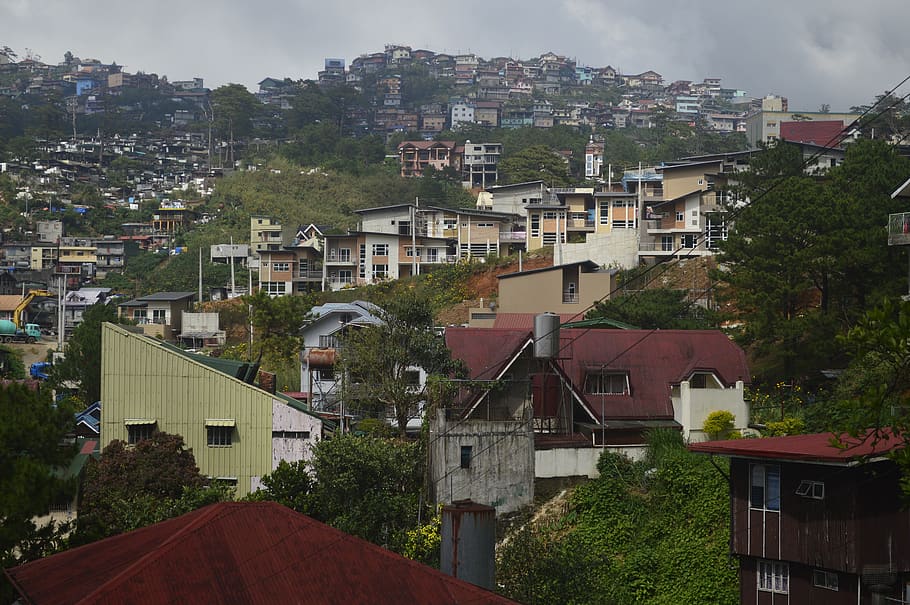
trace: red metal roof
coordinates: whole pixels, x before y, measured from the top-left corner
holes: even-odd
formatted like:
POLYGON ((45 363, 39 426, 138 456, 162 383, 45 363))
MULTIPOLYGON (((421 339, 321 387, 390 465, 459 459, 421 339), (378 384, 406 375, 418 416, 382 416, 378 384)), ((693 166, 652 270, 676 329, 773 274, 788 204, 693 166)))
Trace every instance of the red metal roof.
MULTIPOLYGON (((710 371, 727 387, 734 386, 737 381, 749 382, 749 373, 744 352, 719 330, 631 330, 565 329, 560 330, 560 351, 556 366, 594 417, 610 420, 640 420, 673 419, 674 415, 671 399, 671 387, 686 380, 696 371, 710 371), (627 373, 630 390, 628 395, 593 395, 584 393, 585 375, 602 372, 627 373)), ((519 330, 476 328, 448 328, 446 332, 446 341, 455 358, 463 360, 470 370, 470 378, 495 379, 516 355, 522 343, 533 337, 530 329, 519 330)))
POLYGON ((449 604, 514 603, 507 599, 325 525, 272 502, 232 502, 212 505, 170 520, 58 554, 5 571, 26 602, 34 605, 122 603, 294 603, 449 604))
POLYGON ((697 370, 710 371, 727 387, 734 386, 737 381, 749 382, 750 378, 744 352, 722 332, 713 330, 626 330, 562 329, 560 339, 560 357, 558 364, 594 416, 600 418, 603 409, 603 418, 610 420, 629 419, 673 419, 674 413, 670 396, 671 387, 687 379, 697 370), (627 372, 630 391, 630 395, 592 395, 583 393, 586 374, 600 372, 602 367, 604 372, 627 372))
POLYGON ((780 138, 792 142, 808 143, 821 146, 834 147, 840 147, 840 136, 844 129, 844 121, 836 120, 822 120, 818 121, 794 121, 780 122, 780 138))
POLYGON ((446 345, 452 352, 453 358, 464 361, 469 371, 468 377, 473 380, 495 380, 532 337, 531 330, 517 330, 488 328, 452 327, 445 330, 446 345))
POLYGON ((895 437, 888 431, 871 432, 864 438, 856 438, 842 435, 840 443, 845 444, 838 448, 838 437, 832 433, 823 433, 754 439, 744 439, 703 442, 689 445, 689 449, 694 452, 734 457, 780 459, 810 462, 849 463, 858 458, 881 455, 904 446, 903 440, 895 437))

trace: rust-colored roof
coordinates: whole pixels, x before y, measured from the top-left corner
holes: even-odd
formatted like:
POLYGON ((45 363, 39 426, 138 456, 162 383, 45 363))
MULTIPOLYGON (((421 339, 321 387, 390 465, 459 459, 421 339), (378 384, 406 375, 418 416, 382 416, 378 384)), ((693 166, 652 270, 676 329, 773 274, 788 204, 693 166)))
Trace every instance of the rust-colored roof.
POLYGON ((889 430, 874 432, 870 431, 864 439, 842 435, 840 439, 833 433, 822 433, 753 439, 744 439, 703 442, 689 445, 689 449, 694 452, 714 454, 723 456, 766 459, 780 459, 807 462, 841 463, 848 464, 859 458, 884 455, 893 450, 904 447, 903 439, 897 438, 889 430))
POLYGON ((429 149, 435 147, 440 147, 454 150, 457 146, 455 141, 422 141, 405 141, 399 144, 398 149, 400 150, 406 147, 412 147, 418 149, 429 149))
POLYGON ((626 372, 628 376, 630 395, 605 395, 604 418, 613 420, 626 419, 673 419, 674 413, 670 396, 671 387, 689 378, 695 370, 712 371, 725 386, 733 386, 739 380, 748 383, 750 378, 744 352, 723 333, 715 330, 628 330, 562 329, 560 337, 559 366, 594 416, 600 417, 604 396, 584 394, 585 374, 601 372, 626 372))
POLYGON ((520 351, 532 338, 531 330, 520 330, 489 328, 452 327, 445 330, 446 345, 452 352, 453 358, 463 360, 467 366, 469 378, 473 380, 496 380, 520 351))
POLYGON ((780 123, 780 138, 787 141, 813 144, 828 147, 840 147, 841 138, 844 128, 843 120, 820 120, 818 121, 786 121, 780 123))
POLYGON ((272 502, 234 502, 211 505, 180 517, 48 557, 5 571, 26 602, 34 605, 124 603, 162 604, 167 603, 292 603, 451 604, 514 603, 505 598, 337 530, 272 502))
MULTIPOLYGON (((562 328, 560 332, 560 348, 555 366, 594 418, 610 420, 644 420, 673 419, 674 415, 671 399, 671 388, 690 377, 694 371, 710 371, 727 387, 734 386, 737 381, 749 382, 750 378, 744 352, 723 333, 715 330, 615 330, 562 328), (584 393, 586 374, 602 372, 627 374, 630 391, 628 395, 596 395, 584 393)), ((469 368, 471 378, 493 379, 503 372, 518 352, 518 344, 533 337, 531 329, 450 328, 446 330, 446 342, 454 357, 463 360, 469 368)))

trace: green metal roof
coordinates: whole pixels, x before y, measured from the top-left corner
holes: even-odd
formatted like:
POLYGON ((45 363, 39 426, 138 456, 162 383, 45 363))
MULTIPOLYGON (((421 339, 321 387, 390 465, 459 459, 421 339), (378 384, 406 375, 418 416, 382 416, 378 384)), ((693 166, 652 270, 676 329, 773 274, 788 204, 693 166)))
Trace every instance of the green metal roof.
POLYGON ((588 319, 562 324, 560 328, 606 328, 611 329, 638 330, 639 328, 630 324, 609 318, 596 318, 592 319, 588 319))
POLYGON ((210 368, 238 379, 248 384, 253 384, 258 376, 260 364, 225 358, 207 356, 189 352, 167 342, 157 341, 160 345, 170 350, 202 364, 210 368))

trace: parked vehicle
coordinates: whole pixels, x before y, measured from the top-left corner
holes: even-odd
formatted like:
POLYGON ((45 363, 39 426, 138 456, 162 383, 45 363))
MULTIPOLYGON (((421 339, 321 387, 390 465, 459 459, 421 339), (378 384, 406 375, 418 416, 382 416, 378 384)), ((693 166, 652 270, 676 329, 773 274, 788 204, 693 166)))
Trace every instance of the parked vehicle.
POLYGON ((0 320, 0 339, 4 343, 19 342, 34 343, 41 339, 41 331, 39 325, 34 323, 25 324, 24 329, 18 327, 13 321, 7 320, 0 320))
POLYGON ((32 378, 42 380, 47 380, 49 377, 49 372, 52 365, 50 362, 35 362, 30 365, 29 373, 32 378))

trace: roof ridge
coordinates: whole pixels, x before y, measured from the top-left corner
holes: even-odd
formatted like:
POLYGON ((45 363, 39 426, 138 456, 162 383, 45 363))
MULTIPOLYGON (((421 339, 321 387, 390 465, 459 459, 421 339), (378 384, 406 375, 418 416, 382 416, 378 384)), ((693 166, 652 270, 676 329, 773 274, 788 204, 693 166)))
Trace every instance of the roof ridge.
MULTIPOLYGON (((219 515, 227 514, 232 507, 227 506, 231 502, 220 502, 188 513, 183 516, 198 515, 172 535, 168 537, 152 550, 127 566, 116 575, 100 585, 91 592, 75 603, 91 603, 104 592, 114 587, 141 568, 156 560, 171 550, 191 533, 206 525, 219 515)), ((177 517, 172 520, 181 519, 177 517)))

